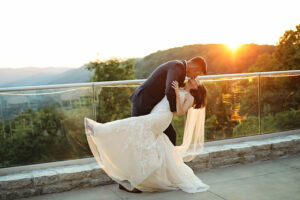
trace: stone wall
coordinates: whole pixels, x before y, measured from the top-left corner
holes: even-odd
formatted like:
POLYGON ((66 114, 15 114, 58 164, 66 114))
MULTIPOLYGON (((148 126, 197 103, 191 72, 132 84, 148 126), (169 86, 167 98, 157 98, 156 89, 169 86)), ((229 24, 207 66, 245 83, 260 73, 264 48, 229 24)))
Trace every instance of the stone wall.
POLYGON ((12 174, 0 177, 0 199, 13 199, 38 195, 45 194, 67 191, 78 188, 92 187, 101 185, 110 184, 114 183, 111 178, 107 176, 105 172, 99 167, 97 163, 92 163, 90 164, 58 167, 46 169, 29 171, 12 174))
MULTIPOLYGON (((51 193, 62 192, 72 190, 77 188, 94 187, 114 183, 98 165, 96 162, 87 164, 64 166, 45 169, 27 171, 10 174, 4 176, 0 176, 0 199, 15 199, 23 197, 27 197, 51 193)), ((281 157, 285 157, 297 154, 300 154, 300 134, 296 134, 294 135, 284 136, 254 141, 244 142, 214 146, 205 147, 205 152, 197 157, 192 161, 187 163, 195 172, 199 172, 208 170, 214 168, 230 166, 238 164, 243 164, 263 160, 273 159, 281 157)))
POLYGON ((285 136, 257 141, 245 142, 234 144, 223 145, 215 147, 209 147, 205 149, 209 152, 198 156, 193 160, 187 164, 196 172, 205 171, 214 168, 230 166, 237 164, 244 164, 253 162, 257 161, 273 159, 290 156, 297 154, 300 154, 300 135, 292 135, 288 136, 285 136))

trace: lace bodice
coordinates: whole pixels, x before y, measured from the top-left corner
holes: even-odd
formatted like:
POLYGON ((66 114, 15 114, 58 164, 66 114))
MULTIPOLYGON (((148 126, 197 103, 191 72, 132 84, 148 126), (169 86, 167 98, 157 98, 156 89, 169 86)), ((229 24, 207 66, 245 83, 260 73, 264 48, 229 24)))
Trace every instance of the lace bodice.
MULTIPOLYGON (((171 112, 170 109, 169 103, 166 96, 164 96, 164 98, 152 109, 151 113, 164 112, 171 112)), ((179 92, 181 104, 183 103, 185 96, 185 95, 187 92, 186 90, 180 89, 179 92)))

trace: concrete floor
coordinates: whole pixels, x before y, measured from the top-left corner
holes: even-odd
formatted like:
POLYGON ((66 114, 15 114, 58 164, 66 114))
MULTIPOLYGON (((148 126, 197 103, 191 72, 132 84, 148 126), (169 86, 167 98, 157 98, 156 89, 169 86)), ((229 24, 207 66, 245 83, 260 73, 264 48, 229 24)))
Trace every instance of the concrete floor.
POLYGON ((185 193, 180 190, 176 191, 151 193, 140 193, 138 194, 128 193, 119 189, 117 184, 85 189, 46 195, 28 198, 26 199, 39 200, 118 200, 122 199, 151 200, 164 200, 168 199, 175 200, 225 200, 252 200, 300 200, 300 156, 292 156, 294 157, 284 158, 274 160, 262 161, 244 165, 214 169, 206 172, 198 173, 197 176, 205 183, 210 185, 210 189, 204 192, 192 194, 185 193))

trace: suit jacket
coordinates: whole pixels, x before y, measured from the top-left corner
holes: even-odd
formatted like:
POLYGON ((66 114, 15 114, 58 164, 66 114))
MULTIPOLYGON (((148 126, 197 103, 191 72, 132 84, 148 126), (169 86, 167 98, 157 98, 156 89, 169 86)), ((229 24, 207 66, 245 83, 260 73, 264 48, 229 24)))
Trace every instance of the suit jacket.
POLYGON ((172 81, 177 80, 179 84, 179 87, 183 87, 184 82, 186 74, 186 60, 172 60, 158 66, 156 70, 149 76, 145 82, 136 89, 130 97, 131 101, 135 103, 140 107, 144 107, 146 109, 151 111, 154 106, 166 95, 169 102, 171 112, 176 112, 176 95, 174 90, 171 85, 172 81))

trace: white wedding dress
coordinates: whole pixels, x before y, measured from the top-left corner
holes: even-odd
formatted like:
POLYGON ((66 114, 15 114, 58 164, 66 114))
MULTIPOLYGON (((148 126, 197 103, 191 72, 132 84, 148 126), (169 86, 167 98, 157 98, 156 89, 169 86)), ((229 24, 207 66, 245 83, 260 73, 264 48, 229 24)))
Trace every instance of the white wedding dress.
MULTIPOLYGON (((192 157, 182 155, 187 151, 181 146, 174 146, 168 138, 168 136, 162 132, 168 127, 172 120, 173 114, 170 110, 168 101, 166 95, 153 109, 150 114, 136 117, 131 117, 106 123, 99 123, 85 117, 85 129, 89 145, 94 156, 102 169, 115 181, 130 190, 136 188, 142 191, 147 192, 174 190, 180 189, 185 192, 192 193, 206 191, 210 187, 204 183, 194 174, 192 169, 184 163, 184 158, 192 157)), ((187 92, 184 90, 179 90, 180 100, 183 101, 187 92)))

